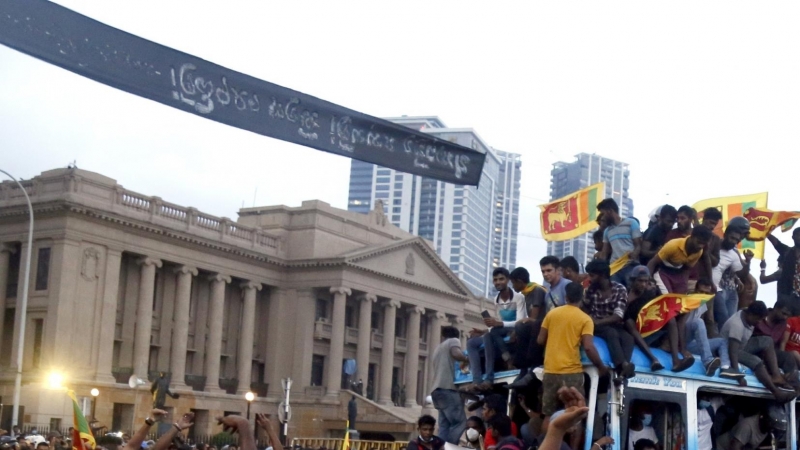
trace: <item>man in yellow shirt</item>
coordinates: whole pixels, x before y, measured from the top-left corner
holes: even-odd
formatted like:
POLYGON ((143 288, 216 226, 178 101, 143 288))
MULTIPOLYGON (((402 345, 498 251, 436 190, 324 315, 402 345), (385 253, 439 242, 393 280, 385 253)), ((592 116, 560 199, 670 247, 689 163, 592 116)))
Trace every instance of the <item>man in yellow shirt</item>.
POLYGON ((553 309, 545 317, 537 340, 539 344, 545 347, 542 407, 542 412, 546 417, 543 423, 543 430, 547 430, 548 418, 555 412, 565 407, 559 401, 557 393, 561 387, 574 387, 583 393, 584 378, 580 355, 580 346, 583 345, 586 355, 598 369, 600 376, 607 374, 608 370, 601 360, 593 342, 594 324, 590 316, 580 309, 584 293, 583 287, 577 283, 571 283, 566 286, 566 304, 553 309))
POLYGON ((688 282, 690 271, 699 261, 706 266, 707 270, 711 271, 711 262, 708 254, 704 254, 704 250, 712 238, 713 231, 706 227, 694 227, 689 237, 675 239, 668 241, 647 265, 649 270, 653 275, 662 294, 672 293, 683 294, 688 294, 688 282))

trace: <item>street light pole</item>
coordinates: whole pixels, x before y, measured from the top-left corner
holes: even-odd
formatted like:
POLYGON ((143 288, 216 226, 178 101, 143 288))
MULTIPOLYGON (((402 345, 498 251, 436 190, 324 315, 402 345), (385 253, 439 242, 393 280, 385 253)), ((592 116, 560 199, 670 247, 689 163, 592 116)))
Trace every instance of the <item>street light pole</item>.
POLYGON ((99 395, 99 390, 95 388, 93 388, 90 392, 93 398, 92 401, 92 422, 96 421, 96 408, 97 398, 99 395))
MULTIPOLYGON (((247 400, 247 419, 249 424, 250 417, 251 403, 255 399, 255 395, 252 391, 248 391, 245 395, 245 399, 247 400)), ((258 426, 257 420, 253 427, 254 433, 254 438, 257 445, 258 437, 258 426)))
POLYGON ((23 185, 14 177, 0 168, 1 172, 10 178, 18 185, 25 197, 29 211, 29 227, 23 288, 21 301, 19 306, 20 310, 20 319, 18 341, 15 382, 13 396, 12 419, 12 425, 18 425, 19 415, 19 407, 21 391, 22 373, 24 344, 25 328, 27 317, 28 289, 29 285, 32 249, 32 241, 34 222, 34 218, 32 206, 30 199, 23 185))

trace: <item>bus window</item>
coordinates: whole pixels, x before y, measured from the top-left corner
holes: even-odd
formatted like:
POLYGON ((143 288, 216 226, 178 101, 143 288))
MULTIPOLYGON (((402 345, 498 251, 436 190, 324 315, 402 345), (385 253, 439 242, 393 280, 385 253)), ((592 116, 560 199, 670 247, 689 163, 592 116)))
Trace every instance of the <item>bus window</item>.
POLYGON ((681 406, 677 403, 636 399, 629 403, 627 418, 627 436, 624 432, 620 436, 625 436, 624 445, 619 447, 623 450, 637 450, 636 442, 643 440, 641 447, 646 448, 652 444, 643 445, 650 440, 655 446, 655 450, 685 450, 685 422, 681 406))
POLYGON ((786 432, 789 416, 788 405, 781 405, 770 399, 751 396, 723 395, 701 390, 697 397, 697 417, 698 435, 697 450, 725 449, 730 448, 734 441, 739 441, 743 449, 753 449, 761 447, 771 448, 774 442, 776 449, 787 449, 787 440, 790 436, 786 432))

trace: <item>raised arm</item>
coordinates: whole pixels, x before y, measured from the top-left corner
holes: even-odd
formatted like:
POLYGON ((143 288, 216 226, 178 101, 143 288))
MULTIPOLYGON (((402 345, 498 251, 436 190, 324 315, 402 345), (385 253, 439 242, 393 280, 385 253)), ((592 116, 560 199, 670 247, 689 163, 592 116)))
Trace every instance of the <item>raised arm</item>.
POLYGON ((184 430, 189 428, 193 425, 194 413, 191 412, 184 415, 170 427, 169 431, 163 434, 155 444, 154 450, 166 450, 171 444, 175 436, 184 430))
POLYGON ((253 432, 249 422, 246 418, 236 415, 230 415, 223 417, 217 417, 217 422, 223 426, 223 431, 228 431, 232 433, 239 432, 239 448, 242 450, 256 450, 256 447, 253 432))
POLYGON ((159 409, 152 409, 149 416, 145 421, 145 424, 140 427, 127 443, 123 450, 139 450, 147 435, 152 426, 166 416, 167 412, 159 409))
POLYGON ((264 429, 274 450, 283 450, 284 448, 279 438, 268 415, 259 413, 260 414, 256 414, 256 420, 259 426, 264 429))

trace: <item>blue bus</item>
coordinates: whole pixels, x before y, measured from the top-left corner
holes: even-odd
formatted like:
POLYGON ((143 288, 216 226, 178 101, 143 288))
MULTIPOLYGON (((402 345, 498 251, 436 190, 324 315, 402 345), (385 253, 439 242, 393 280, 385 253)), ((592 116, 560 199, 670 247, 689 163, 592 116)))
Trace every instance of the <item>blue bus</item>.
MULTIPOLYGON (((629 450, 629 421, 631 412, 643 407, 652 412, 653 418, 651 426, 655 429, 660 450, 698 450, 698 396, 711 397, 718 400, 718 404, 730 411, 741 411, 745 415, 775 402, 774 398, 748 369, 745 379, 747 386, 743 387, 733 380, 707 376, 699 357, 695 357, 695 364, 684 372, 674 373, 669 370, 672 366, 670 354, 662 350, 652 347, 653 352, 666 369, 656 372, 650 371, 650 360, 636 347, 631 360, 636 365, 636 375, 620 387, 605 381, 601 384, 597 370, 582 351, 587 405, 590 409, 585 428, 586 436, 584 450, 589 450, 593 442, 605 435, 612 437, 616 443, 607 450, 629 450)), ((797 450, 797 416, 795 400, 784 405, 787 422, 787 431, 781 435, 769 435, 761 448, 797 450)), ((496 372, 495 386, 512 383, 519 374, 518 370, 496 372)), ((594 342, 601 359, 609 367, 613 366, 606 343, 595 336, 594 342)), ((456 368, 456 385, 463 385, 472 381, 471 375, 456 368)), ((734 424, 738 418, 733 417, 734 424)))

